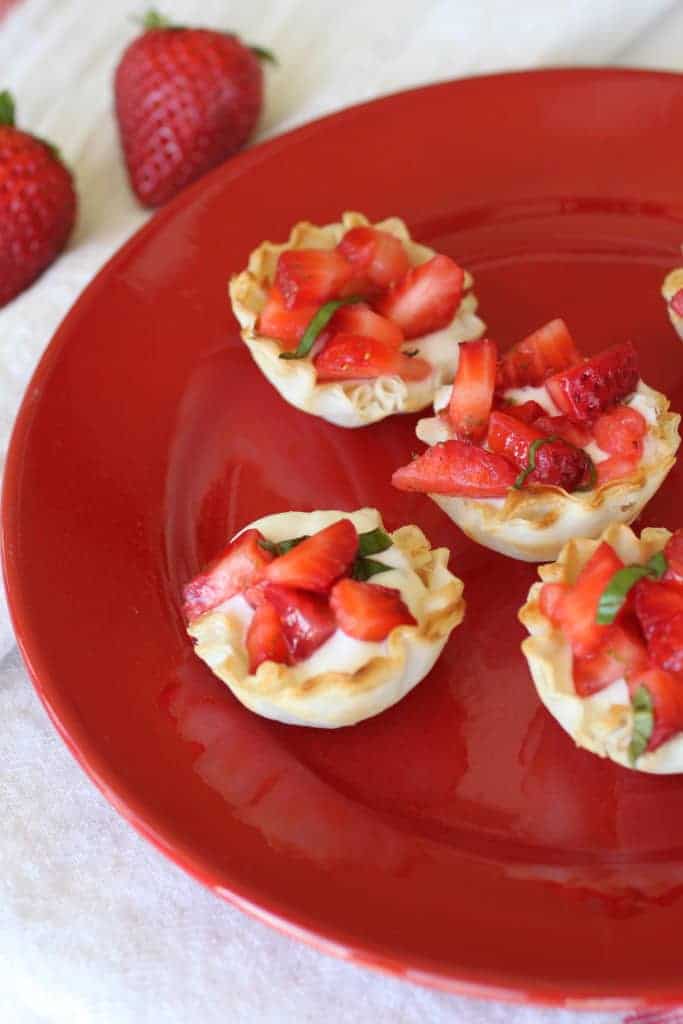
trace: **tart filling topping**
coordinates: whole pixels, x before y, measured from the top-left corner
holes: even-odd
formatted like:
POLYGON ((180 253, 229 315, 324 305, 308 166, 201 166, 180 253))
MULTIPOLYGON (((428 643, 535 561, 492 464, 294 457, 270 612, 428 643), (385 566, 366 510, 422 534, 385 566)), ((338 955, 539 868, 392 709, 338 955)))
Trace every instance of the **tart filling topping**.
POLYGON ((622 678, 628 686, 634 718, 634 732, 629 754, 632 763, 643 753, 655 750, 683 728, 683 530, 678 530, 668 541, 664 549, 642 565, 625 566, 611 546, 603 540, 573 583, 545 583, 540 592, 540 609, 556 629, 561 630, 571 648, 573 682, 578 697, 590 697, 622 678))
POLYGON ((636 408, 623 404, 637 389, 639 378, 636 349, 630 342, 616 345, 590 358, 581 357, 563 320, 553 320, 518 343, 499 358, 496 343, 486 338, 460 344, 458 369, 446 404, 434 419, 420 421, 417 434, 433 446, 393 474, 392 483, 400 489, 467 497, 503 497, 511 487, 519 490, 540 485, 559 487, 569 493, 587 491, 634 471, 642 457, 648 421, 636 408))

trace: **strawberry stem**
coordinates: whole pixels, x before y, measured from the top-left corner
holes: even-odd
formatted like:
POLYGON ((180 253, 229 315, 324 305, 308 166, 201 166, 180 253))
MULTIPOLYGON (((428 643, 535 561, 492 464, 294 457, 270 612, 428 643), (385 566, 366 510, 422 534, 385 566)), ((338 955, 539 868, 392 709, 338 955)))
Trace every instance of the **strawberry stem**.
POLYGON ((145 30, 162 29, 171 27, 171 23, 168 18, 162 15, 154 8, 150 8, 143 17, 142 24, 145 30))
POLYGON ((258 46, 250 46, 249 48, 253 54, 259 58, 259 59, 267 61, 275 65, 279 63, 276 57, 272 51, 266 48, 258 46))
POLYGON ((0 125, 15 126, 15 106, 12 95, 9 91, 5 90, 0 93, 0 125))

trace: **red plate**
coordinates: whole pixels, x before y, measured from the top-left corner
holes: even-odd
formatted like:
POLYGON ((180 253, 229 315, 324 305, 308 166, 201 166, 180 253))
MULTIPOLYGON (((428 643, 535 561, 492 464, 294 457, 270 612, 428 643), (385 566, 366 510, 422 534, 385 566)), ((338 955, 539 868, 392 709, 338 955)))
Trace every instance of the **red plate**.
MULTIPOLYGON (((131 822, 183 867, 243 908, 326 949, 422 981, 481 995, 597 1006, 683 999, 680 945, 683 923, 683 778, 639 776, 578 750, 539 704, 518 646, 524 634, 515 617, 536 571, 471 544, 427 498, 392 491, 388 477, 413 449, 415 417, 395 418, 358 432, 339 429, 288 407, 262 377, 242 345, 227 303, 226 283, 262 238, 283 239, 295 220, 330 221, 346 209, 405 217, 415 236, 470 267, 490 333, 505 345, 552 317, 563 315, 586 352, 632 337, 641 350, 643 377, 683 406, 683 350, 669 324, 658 292, 663 274, 680 258, 683 85, 680 76, 620 71, 558 71, 471 79, 403 93, 332 116, 244 153, 187 191, 126 245, 87 289, 59 330, 28 389, 11 446, 4 495, 5 566, 16 630, 38 690, 63 737, 93 779, 131 822), (378 505, 390 526, 413 520, 453 552, 453 566, 465 582, 468 613, 431 676, 397 707, 355 728, 329 732, 276 725, 246 712, 194 657, 179 614, 179 588, 237 527, 269 511, 378 505)), ((643 522, 675 527, 683 477, 676 468, 647 510, 643 522)))

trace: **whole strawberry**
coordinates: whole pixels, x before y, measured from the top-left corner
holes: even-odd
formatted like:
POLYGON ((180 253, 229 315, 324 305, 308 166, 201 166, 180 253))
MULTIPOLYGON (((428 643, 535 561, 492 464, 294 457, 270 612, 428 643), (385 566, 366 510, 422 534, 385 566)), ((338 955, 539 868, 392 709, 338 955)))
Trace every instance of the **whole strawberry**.
POLYGON ((145 17, 145 32, 127 47, 117 67, 115 77, 116 110, 122 144, 132 187, 141 203, 151 207, 164 203, 190 183, 237 151, 249 138, 261 111, 263 90, 263 76, 258 57, 272 58, 268 51, 246 47, 235 35, 203 29, 172 26, 153 10, 145 17))
POLYGON ((14 126, 14 105, 11 94, 0 91, 0 306, 4 305, 27 287, 56 257, 66 244, 74 224, 77 204, 72 177, 52 146, 14 126))

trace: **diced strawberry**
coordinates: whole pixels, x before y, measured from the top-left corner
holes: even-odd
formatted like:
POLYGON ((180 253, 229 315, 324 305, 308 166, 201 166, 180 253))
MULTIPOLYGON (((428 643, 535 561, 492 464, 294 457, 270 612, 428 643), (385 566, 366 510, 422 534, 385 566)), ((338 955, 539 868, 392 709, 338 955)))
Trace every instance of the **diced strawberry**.
POLYGON ((367 338, 372 338, 398 350, 404 341, 403 333, 396 324, 375 312, 364 302, 340 307, 336 312, 329 323, 331 334, 337 333, 350 334, 367 338))
POLYGON ((263 538, 257 529, 249 529, 230 542, 224 550, 194 579, 183 588, 183 609, 187 622, 192 621, 207 611, 243 590, 261 578, 266 567, 274 556, 258 544, 263 538))
POLYGON ((643 671, 649 664, 648 653, 637 628, 628 628, 616 623, 607 627, 603 640, 595 653, 584 655, 575 655, 573 659, 572 672, 576 693, 582 697, 586 697, 599 691, 618 679, 643 671))
POLYGON ((584 566, 569 591, 559 603, 556 609, 556 617, 576 656, 594 653, 601 645, 607 634, 608 626, 597 624, 596 617, 600 598, 614 574, 625 565, 609 544, 603 541, 599 545, 589 560, 584 566))
POLYGON ((276 339, 284 350, 294 350, 303 336, 311 320, 320 307, 313 305, 289 310, 285 305, 279 290, 274 285, 269 291, 267 301, 257 321, 257 332, 266 337, 276 339))
POLYGON ((265 578, 272 583, 326 594, 335 580, 348 570, 356 555, 358 548, 358 534, 352 522, 345 517, 312 535, 272 561, 265 570, 265 578))
POLYGON ((449 407, 449 414, 453 428, 461 438, 475 441, 482 440, 486 435, 488 420, 492 405, 496 379, 497 351, 496 343, 488 339, 462 343, 459 347, 459 361, 452 389, 449 407))
POLYGON ((275 584, 268 582, 263 589, 265 598, 277 611, 293 664, 306 659, 332 635, 336 628, 336 620, 327 598, 321 595, 275 584))
POLYGON ((635 610, 646 639, 651 658, 658 667, 673 673, 683 673, 683 587, 674 582, 644 578, 637 583, 634 589, 635 599, 635 610))
POLYGON ((401 278, 410 268, 409 260, 403 243, 391 233, 367 226, 360 226, 348 230, 337 247, 352 267, 357 276, 366 278, 370 283, 383 289, 401 278))
POLYGON ((579 425, 574 423, 567 417, 562 415, 556 416, 543 415, 533 422, 534 427, 545 436, 555 436, 577 447, 583 447, 589 444, 593 438, 591 432, 586 425, 579 425))
POLYGON ((445 255, 437 255, 428 261, 411 269, 382 296, 375 303, 376 310, 399 325, 407 339, 414 338, 446 327, 452 320, 460 303, 465 273, 455 262, 445 255))
POLYGON ((286 665, 290 663, 290 655, 281 621, 277 611, 270 603, 264 601, 255 611, 248 628, 246 638, 246 645, 249 658, 249 672, 254 673, 260 664, 267 660, 286 665))
POLYGON ((392 484, 400 490, 442 494, 475 498, 504 496, 517 479, 517 471, 505 457, 459 440, 449 440, 429 448, 409 464, 396 470, 392 476, 392 484))
POLYGON ((510 416, 530 425, 540 418, 545 416, 545 411, 535 400, 529 400, 519 404, 515 404, 510 402, 502 401, 496 404, 496 408, 510 416))
POLYGON ((542 384, 548 377, 579 362, 580 356, 566 325, 562 319, 555 319, 544 325, 522 340, 514 344, 502 357, 498 382, 500 388, 520 387, 528 385, 535 386, 542 384))
POLYGON ((353 268, 338 250, 306 249, 290 249, 282 252, 279 257, 276 271, 275 282, 283 298, 285 306, 290 309, 313 305, 318 306, 338 296, 353 275, 353 268))
POLYGON ((679 582, 683 582, 683 529, 678 529, 669 539, 664 549, 664 554, 667 560, 668 566, 664 579, 673 580, 679 582))
POLYGON ((386 375, 398 376, 405 380, 413 381, 425 379, 431 372, 431 365, 425 360, 419 357, 412 357, 378 340, 350 334, 339 333, 333 336, 314 360, 317 376, 320 381, 373 378, 386 375))
POLYGON ((683 316, 683 288, 680 288, 673 296, 669 302, 671 309, 679 316, 683 316))
MULTIPOLYGON (((563 441, 547 441, 535 449, 535 469, 526 477, 526 482, 557 486, 571 491, 582 483, 588 463, 585 453, 563 441)), ((522 422, 496 409, 490 416, 487 442, 491 451, 507 456, 519 469, 524 469, 529 465, 530 448, 533 443, 543 439, 544 435, 533 426, 522 422)))
POLYGON ((602 450, 611 454, 640 455, 642 451, 642 439, 647 431, 647 424, 644 418, 637 410, 625 405, 619 405, 599 416, 593 426, 595 441, 602 450))
POLYGON ((403 601, 398 590, 371 583, 346 578, 339 581, 331 591, 330 604, 340 628, 348 635, 361 640, 379 642, 384 640, 396 626, 417 623, 403 601))
POLYGON ((569 588, 568 584, 564 583, 544 583, 541 589, 539 600, 540 609, 543 615, 547 618, 555 625, 559 625, 559 620, 557 616, 557 610, 564 595, 568 592, 569 588))
POLYGON ((628 342, 607 349, 592 358, 549 378, 546 382, 546 388, 561 412, 578 422, 592 422, 602 413, 620 402, 635 390, 639 378, 637 353, 632 343, 628 342))
POLYGON ((635 453, 631 455, 614 455, 600 462, 596 462, 597 482, 597 486, 601 486, 611 481, 625 477, 631 474, 637 467, 640 461, 640 453, 635 453))
POLYGON ((654 727, 646 749, 653 752, 676 733, 683 729, 683 684, 671 674, 658 668, 651 668, 639 673, 633 673, 629 680, 629 689, 632 695, 643 685, 648 691, 652 700, 654 716, 654 727))

